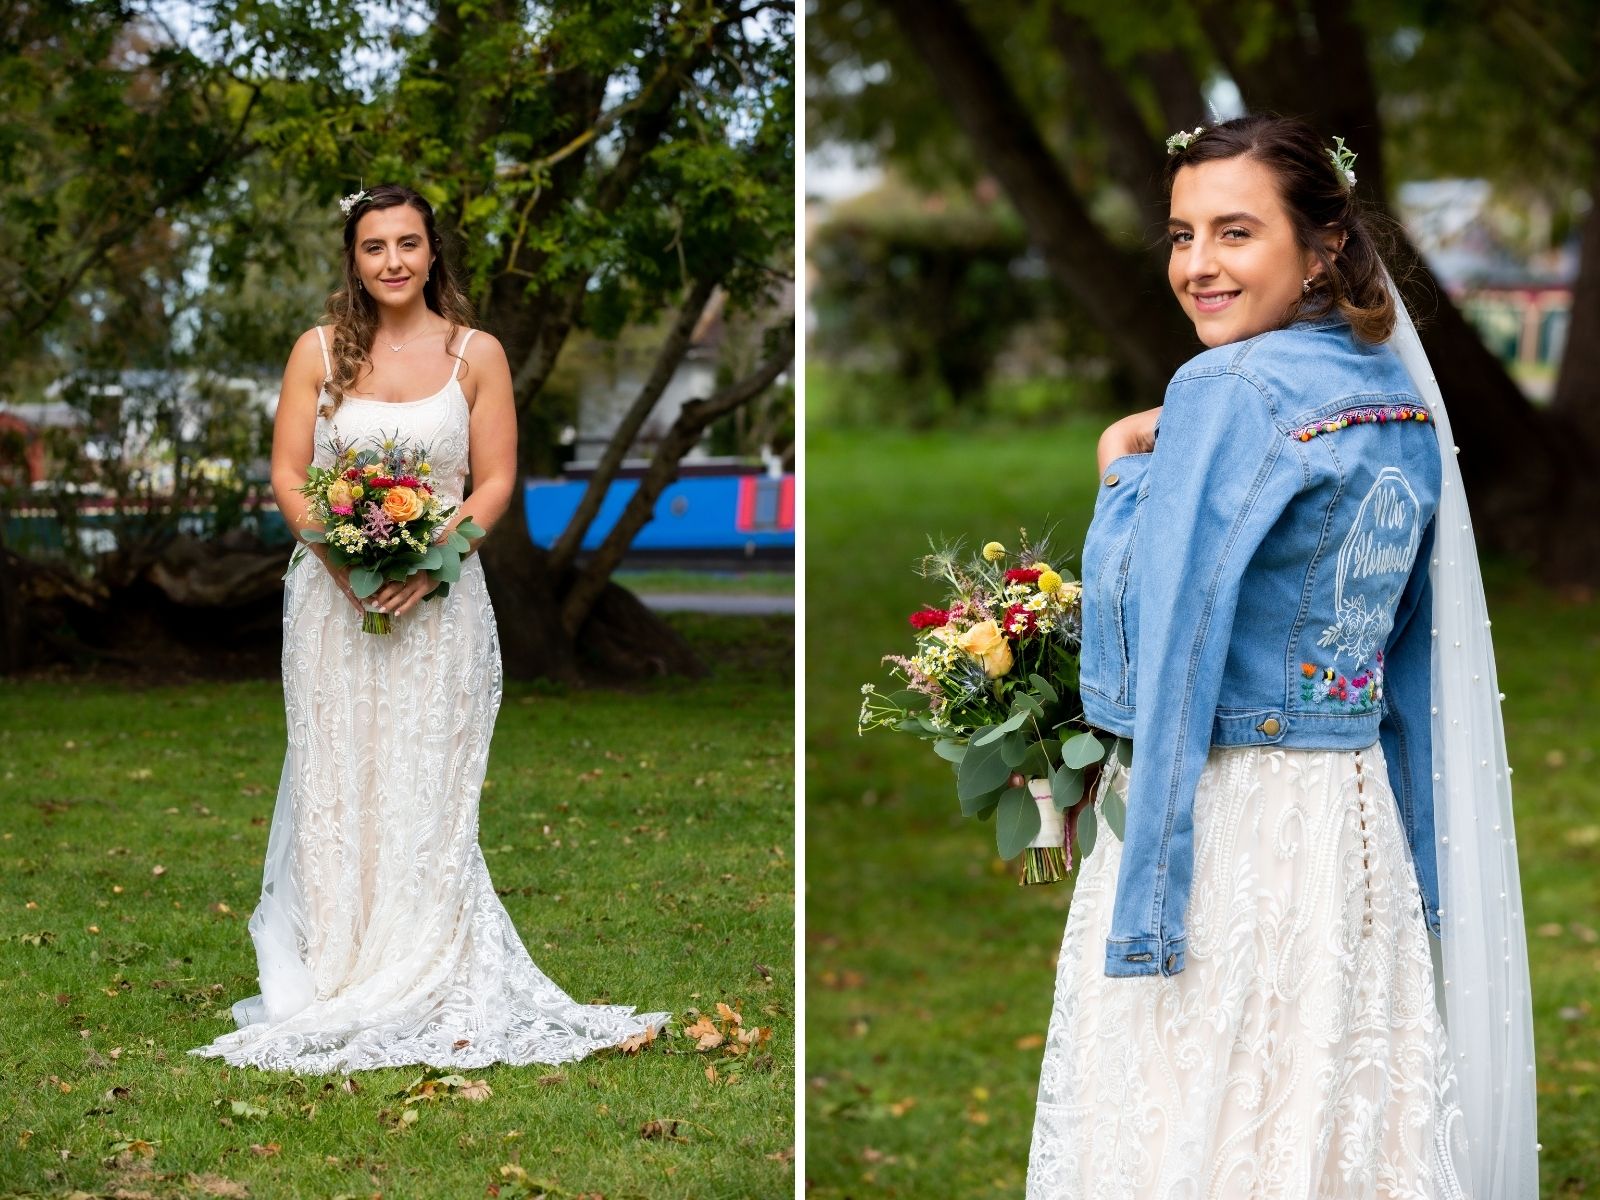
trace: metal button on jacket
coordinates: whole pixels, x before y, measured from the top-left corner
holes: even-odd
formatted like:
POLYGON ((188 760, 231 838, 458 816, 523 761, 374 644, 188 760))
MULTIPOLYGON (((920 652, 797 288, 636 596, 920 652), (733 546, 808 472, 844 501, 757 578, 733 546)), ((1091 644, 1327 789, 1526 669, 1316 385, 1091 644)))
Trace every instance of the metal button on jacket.
POLYGON ((1276 718, 1270 717, 1257 726, 1258 730, 1270 737, 1278 734, 1281 728, 1281 724, 1276 718))
POLYGON ((1107 486, 1115 486, 1119 481, 1119 475, 1115 473, 1111 473, 1104 477, 1104 484, 1107 486))

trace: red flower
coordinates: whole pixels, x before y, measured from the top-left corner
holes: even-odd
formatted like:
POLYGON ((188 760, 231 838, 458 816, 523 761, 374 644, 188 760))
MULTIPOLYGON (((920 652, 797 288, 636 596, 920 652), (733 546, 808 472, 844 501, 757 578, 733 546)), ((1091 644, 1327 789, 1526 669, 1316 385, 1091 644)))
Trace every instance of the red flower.
POLYGON ((1043 571, 1037 568, 1013 568, 1005 571, 1004 578, 1006 582, 1015 582, 1036 584, 1043 571))
POLYGON ((395 486, 397 481, 394 478, 381 475, 375 475, 368 480, 368 486, 375 488, 387 488, 395 486))
POLYGON ((910 615, 909 620, 912 626, 918 630, 941 627, 949 622, 950 615, 949 611, 930 608, 925 608, 910 615))
POLYGON ((359 470, 355 468, 349 468, 344 473, 343 477, 347 480, 356 481, 360 476, 359 470))
POLYGON ((400 485, 410 487, 414 489, 420 487, 420 480, 417 476, 408 475, 399 478, 398 482, 400 485))
POLYGON ((1022 638, 1032 635, 1036 630, 1037 620, 1035 614, 1019 603, 1011 605, 1006 611, 1000 626, 1007 635, 1018 638, 1022 638))

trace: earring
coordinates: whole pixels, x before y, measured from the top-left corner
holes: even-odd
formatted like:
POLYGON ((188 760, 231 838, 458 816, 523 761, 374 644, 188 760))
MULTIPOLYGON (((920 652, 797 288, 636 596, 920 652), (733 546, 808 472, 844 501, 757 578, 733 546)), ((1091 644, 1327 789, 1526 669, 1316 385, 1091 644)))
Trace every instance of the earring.
POLYGON ((1308 293, 1311 287, 1312 282, 1312 278, 1305 278, 1303 281, 1302 290, 1303 294, 1308 293))

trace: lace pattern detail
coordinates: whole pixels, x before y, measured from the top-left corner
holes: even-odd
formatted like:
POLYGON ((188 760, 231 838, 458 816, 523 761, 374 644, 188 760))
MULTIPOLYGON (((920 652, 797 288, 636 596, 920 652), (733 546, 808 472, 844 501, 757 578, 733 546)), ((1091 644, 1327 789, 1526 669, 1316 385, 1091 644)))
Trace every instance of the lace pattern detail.
MULTIPOLYGON (((288 744, 269 836, 260 901, 248 924, 258 958, 261 993, 232 1005, 237 1028, 189 1054, 222 1058, 232 1065, 319 1074, 423 1063, 449 1067, 564 1062, 665 1024, 672 1014, 576 1002, 533 963, 495 890, 477 840, 479 801, 504 681, 497 632, 480 559, 472 555, 448 597, 418 605, 386 637, 363 634, 359 618, 320 563, 312 559, 288 575, 284 603, 282 660, 288 744)), ((333 422, 318 420, 318 447, 332 424, 345 439, 393 431, 430 442, 440 493, 459 503, 467 469, 467 404, 454 380, 439 395, 411 404, 344 402, 333 422)))
MULTIPOLYGON (((1459 1186, 1444 1156, 1446 1139, 1460 1129, 1448 1043, 1436 1008, 1432 951, 1380 744, 1358 752, 1259 747, 1211 750, 1195 801, 1195 874, 1188 917, 1189 964, 1175 977, 1108 978, 1101 973, 1122 847, 1103 822, 1077 884, 1059 958, 1027 1178, 1028 1200, 1103 1200, 1273 1197, 1293 1200, 1460 1196, 1459 1186)), ((1114 764, 1101 780, 1097 806, 1111 787, 1125 797, 1129 772, 1114 764)))

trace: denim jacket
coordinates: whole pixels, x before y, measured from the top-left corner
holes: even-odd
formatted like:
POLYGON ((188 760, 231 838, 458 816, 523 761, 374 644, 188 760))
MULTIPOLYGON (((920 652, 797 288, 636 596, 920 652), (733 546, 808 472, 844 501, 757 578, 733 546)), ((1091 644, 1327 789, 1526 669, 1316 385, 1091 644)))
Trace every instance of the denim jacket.
POLYGON ((1381 740, 1431 930, 1439 933, 1431 758, 1431 592, 1428 569, 1441 472, 1436 433, 1402 363, 1388 345, 1365 345, 1337 315, 1295 324, 1200 353, 1177 372, 1166 391, 1153 452, 1119 457, 1105 468, 1083 554, 1081 693, 1088 723, 1134 741, 1121 866, 1105 962, 1108 976, 1172 975, 1184 968, 1186 911, 1193 874, 1193 797, 1210 747, 1260 745, 1357 750, 1381 740))

